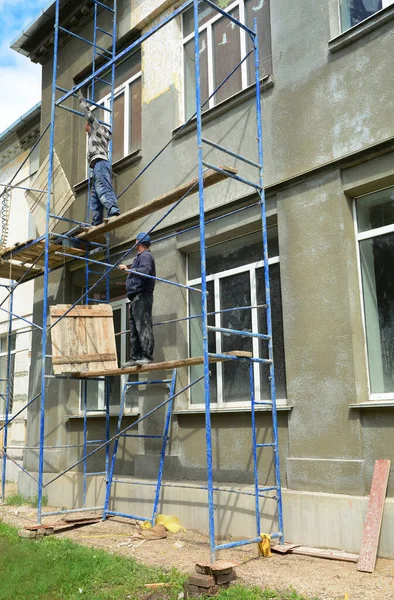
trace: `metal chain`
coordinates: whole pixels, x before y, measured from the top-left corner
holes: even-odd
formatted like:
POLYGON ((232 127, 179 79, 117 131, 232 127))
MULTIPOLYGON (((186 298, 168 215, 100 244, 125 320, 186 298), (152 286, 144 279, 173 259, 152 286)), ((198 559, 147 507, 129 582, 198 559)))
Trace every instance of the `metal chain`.
POLYGON ((8 238, 9 228, 10 209, 11 195, 11 187, 5 187, 1 197, 0 215, 1 229, 0 248, 0 252, 4 250, 6 246, 8 238))

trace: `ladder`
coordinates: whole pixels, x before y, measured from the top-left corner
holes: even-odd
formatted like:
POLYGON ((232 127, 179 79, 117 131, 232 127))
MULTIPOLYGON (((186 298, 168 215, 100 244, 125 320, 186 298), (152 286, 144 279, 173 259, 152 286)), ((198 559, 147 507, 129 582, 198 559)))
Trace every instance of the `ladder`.
POLYGON ((109 516, 119 516, 142 521, 148 521, 154 526, 157 514, 162 483, 164 464, 172 414, 173 406, 173 397, 175 393, 177 371, 174 368, 171 379, 153 380, 139 380, 130 382, 126 382, 123 388, 121 405, 117 424, 116 435, 107 484, 106 489, 106 495, 103 513, 103 521, 109 516), (122 479, 114 477, 117 454, 120 437, 127 438, 138 438, 161 439, 162 441, 157 481, 156 483, 152 484, 155 488, 154 501, 151 516, 149 517, 124 513, 109 509, 112 487, 114 483, 123 483, 135 485, 150 485, 145 481, 136 481, 128 479, 122 479), (169 399, 167 407, 163 431, 162 435, 152 435, 121 433, 127 392, 130 387, 141 385, 167 385, 169 392, 169 399))

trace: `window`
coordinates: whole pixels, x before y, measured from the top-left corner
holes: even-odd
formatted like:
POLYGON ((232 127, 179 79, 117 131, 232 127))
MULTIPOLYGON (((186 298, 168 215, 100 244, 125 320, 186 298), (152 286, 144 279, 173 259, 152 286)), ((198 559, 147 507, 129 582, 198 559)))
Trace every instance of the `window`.
MULTIPOLYGON (((0 337, 0 398, 1 406, 0 413, 5 414, 5 406, 7 386, 7 368, 8 346, 8 336, 6 335, 0 337)), ((16 334, 12 334, 9 339, 11 355, 10 356, 11 360, 10 369, 10 385, 9 408, 9 413, 12 413, 13 402, 14 384, 15 363, 16 343, 16 334)))
MULTIPOLYGON (((199 6, 201 100, 203 104, 214 91, 252 48, 252 43, 248 34, 214 9, 203 2, 199 6)), ((213 0, 218 6, 252 29, 255 17, 257 18, 259 41, 260 77, 268 75, 271 71, 270 9, 268 0, 213 0)), ((195 71, 194 48, 194 28, 193 7, 183 14, 184 77, 185 113, 186 118, 190 118, 195 112, 195 71)), ((228 98, 254 82, 254 57, 252 53, 244 64, 234 72, 228 80, 209 101, 202 109, 205 110, 228 98)))
MULTIPOLYGON (((130 346, 128 333, 120 335, 123 332, 129 329, 129 310, 128 306, 129 302, 126 298, 111 304, 113 308, 114 327, 116 338, 116 342, 118 362, 119 366, 126 362, 130 357, 130 346)), ((88 380, 86 384, 82 380, 80 391, 80 410, 84 411, 84 385, 87 385, 87 410, 90 412, 105 411, 105 386, 104 381, 96 381, 88 380)), ((130 379, 128 374, 122 376, 112 378, 110 396, 110 410, 115 411, 119 408, 124 384, 130 379)), ((136 403, 131 398, 132 391, 130 386, 127 393, 125 407, 125 411, 130 412, 136 408, 136 403)))
POLYGON ((357 230, 363 299, 364 320, 366 336, 370 391, 372 399, 380 399, 394 396, 394 372, 393 368, 394 354, 394 281, 393 274, 394 252, 394 188, 389 188, 356 199, 357 219, 357 230))
MULTIPOLYGON (((136 52, 117 66, 115 73, 114 108, 113 133, 112 139, 113 145, 113 152, 112 161, 115 162, 141 147, 141 96, 142 88, 141 83, 142 79, 141 70, 141 52, 136 52)), ((91 84, 88 88, 87 97, 106 108, 110 109, 111 94, 107 92, 109 87, 100 81, 96 81, 94 87, 94 95, 91 84)), ((95 116, 104 122, 108 122, 109 114, 107 110, 101 110, 92 106, 95 116)), ((102 79, 110 81, 112 74, 108 71, 102 75, 102 79)))
POLYGON ((345 31, 361 22, 380 10, 394 3, 394 0, 340 0, 340 7, 342 31, 345 31))
MULTIPOLYGON (((265 291, 263 270, 261 233, 259 232, 207 248, 208 313, 208 325, 219 327, 265 333, 265 308, 249 308, 263 305, 265 301, 265 291)), ((239 361, 210 364, 210 377, 211 403, 220 407, 241 405, 250 401, 249 380, 249 363, 239 361)), ((277 399, 286 399, 286 385, 283 334, 277 226, 269 228, 269 252, 274 353, 277 399)), ((221 334, 210 330, 208 342, 210 352, 225 352, 233 350, 252 351, 255 357, 268 358, 267 341, 252 338, 221 334)), ((270 398, 269 373, 269 366, 254 364, 254 371, 256 400, 270 398)), ((189 321, 190 356, 202 356, 202 343, 201 320, 197 318, 189 321)), ((201 284, 200 271, 200 256, 198 251, 189 255, 188 260, 189 284, 197 287, 201 284)), ((201 405, 204 401, 203 380, 191 388, 190 400, 192 405, 201 405)), ((189 316, 201 314, 201 298, 198 293, 189 291, 189 316)), ((203 375, 203 366, 191 367, 191 381, 203 375)))

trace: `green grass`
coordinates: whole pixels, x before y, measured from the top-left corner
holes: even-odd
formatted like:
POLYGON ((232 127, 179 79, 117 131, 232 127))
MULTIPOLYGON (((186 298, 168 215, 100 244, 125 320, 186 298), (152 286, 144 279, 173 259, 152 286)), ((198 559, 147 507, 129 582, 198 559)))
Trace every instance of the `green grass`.
MULTIPOLYGON (((14 506, 30 505, 34 508, 37 508, 38 502, 38 495, 31 497, 27 497, 22 494, 16 493, 17 494, 12 494, 6 497, 4 504, 14 506)), ((47 507, 48 500, 48 496, 42 496, 42 505, 47 507)))
MULTIPOLYGON (((147 567, 138 563, 134 559, 123 557, 75 544, 66 539, 58 539, 53 536, 45 537, 39 540, 22 539, 18 537, 17 530, 10 526, 0 522, 0 600, 144 600, 176 600, 182 589, 182 584, 185 576, 174 570, 167 572, 158 568, 147 567), (143 587, 145 583, 172 582, 173 587, 153 592, 143 587)), ((310 600, 292 591, 282 593, 258 588, 244 588, 240 586, 232 586, 215 597, 221 600, 310 600)))

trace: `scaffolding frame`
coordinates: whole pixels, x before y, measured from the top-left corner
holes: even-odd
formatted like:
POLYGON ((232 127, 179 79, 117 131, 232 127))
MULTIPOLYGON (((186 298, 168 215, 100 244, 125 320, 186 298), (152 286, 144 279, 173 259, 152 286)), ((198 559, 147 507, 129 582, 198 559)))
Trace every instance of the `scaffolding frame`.
MULTIPOLYGON (((11 349, 8 343, 4 422, 0 430, 4 429, 2 485, 2 500, 5 496, 6 466, 7 459, 15 462, 8 452, 12 447, 7 445, 7 430, 14 419, 40 398, 39 433, 38 479, 17 463, 18 467, 36 482, 38 491, 37 522, 45 516, 83 510, 103 510, 105 507, 86 507, 87 476, 105 474, 108 494, 112 480, 110 476, 110 443, 126 435, 128 430, 164 406, 171 406, 174 399, 199 381, 204 380, 207 484, 198 488, 207 490, 210 551, 212 561, 218 550, 260 542, 260 498, 276 500, 278 529, 270 537, 284 541, 278 441, 278 430, 272 336, 272 326, 265 196, 263 178, 263 136, 261 112, 258 36, 256 18, 253 30, 210 0, 188 0, 120 52, 116 53, 116 0, 109 0, 112 6, 93 0, 93 42, 59 26, 60 0, 55 0, 54 44, 51 107, 51 120, 33 149, 49 129, 49 161, 45 229, 45 234, 39 238, 44 241, 44 269, 42 326, 24 319, 13 312, 13 296, 15 289, 33 272, 37 258, 18 282, 12 281, 8 287, 10 295, 0 303, 0 308, 9 314, 8 334, 12 334, 12 318, 25 320, 30 327, 41 329, 41 391, 11 418, 9 414, 10 401, 11 349), (104 123, 112 128, 115 73, 116 64, 142 45, 149 38, 171 21, 193 7, 194 23, 195 94, 196 104, 195 113, 158 153, 148 163, 117 197, 122 196, 146 171, 190 122, 196 121, 197 161, 198 183, 188 190, 147 232, 152 233, 167 216, 197 187, 199 203, 199 220, 200 246, 201 291, 173 282, 157 279, 201 294, 201 314, 172 321, 202 318, 203 374, 177 393, 173 384, 169 397, 134 423, 110 437, 109 426, 109 379, 104 372, 106 428, 105 440, 87 440, 87 376, 80 375, 84 388, 84 420, 83 457, 44 484, 44 450, 60 446, 45 446, 45 415, 46 381, 55 376, 46 374, 48 363, 47 345, 49 331, 78 304, 97 301, 88 294, 103 280, 106 286, 106 303, 110 298, 110 274, 134 249, 135 245, 126 251, 118 254, 115 263, 110 263, 110 242, 108 233, 105 245, 85 240, 86 255, 77 257, 64 252, 64 256, 85 261, 85 292, 54 324, 47 326, 49 302, 48 291, 50 268, 48 259, 52 237, 78 241, 74 233, 86 223, 51 214, 51 203, 55 137, 56 109, 62 108, 74 114, 85 117, 82 113, 63 104, 80 90, 90 84, 92 89, 91 105, 99 106, 94 100, 94 82, 101 81, 111 88, 110 123, 104 123), (204 174, 208 168, 247 186, 257 194, 261 217, 265 296, 266 334, 208 326, 205 228, 207 223, 223 218, 226 214, 205 221, 204 174), (246 361, 249 365, 254 493, 236 489, 214 486, 213 477, 209 361, 222 360, 246 361), (257 162, 203 137, 202 111, 204 106, 251 55, 254 59, 257 162), (201 98, 199 4, 205 4, 244 31, 253 47, 218 86, 204 103, 201 98), (214 494, 217 491, 255 496, 256 537, 224 544, 216 544, 214 512, 215 507, 214 494), (69 91, 57 86, 57 73, 59 42, 59 30, 90 44, 93 49, 92 73, 69 91), (83 507, 63 511, 43 512, 43 493, 46 487, 83 462, 83 507), (208 347, 208 331, 229 335, 257 338, 267 341, 269 358, 231 356, 225 353, 210 353, 208 347), (205 146, 210 146, 255 168, 258 172, 257 181, 251 181, 235 173, 230 173, 204 159, 203 150, 205 146), (272 448, 275 471, 275 486, 259 486, 258 452, 260 448, 272 448), (254 367, 255 363, 269 367, 271 401, 256 400, 254 392, 254 367), (272 410, 272 443, 258 443, 256 428, 256 410, 261 405, 272 410), (86 460, 104 447, 106 451, 105 471, 101 473, 87 473, 86 460), (113 26, 112 34, 97 26, 98 9, 112 12, 113 26), (54 234, 50 228, 51 218, 77 225, 64 234, 54 234), (97 30, 112 37, 111 51, 97 45, 97 30), (100 265, 104 270, 97 281, 90 285, 91 266, 100 265), (90 257, 90 250, 100 248, 105 253, 106 261, 97 261, 90 257), (104 64, 97 68, 96 61, 97 55, 105 58, 104 64), (111 83, 101 78, 111 68, 111 83), (9 297, 9 311, 1 307, 9 297), (88 445, 97 445, 92 451, 88 452, 88 445), (55 97, 60 90, 62 97, 55 97)), ((193 484, 179 484, 161 481, 166 449, 161 453, 160 466, 152 523, 159 503, 161 486, 195 488, 193 484)), ((167 427, 172 412, 168 409, 166 423, 167 427)), ((107 500, 104 514, 110 514, 107 500)), ((231 309, 256 309, 251 306, 231 309)), ((246 207, 228 213, 235 214, 246 207)), ((62 447, 81 447, 77 445, 66 445, 62 447)), ((116 453, 111 458, 114 467, 116 453)), ((10 189, 13 179, 5 189, 10 189)), ((87 209, 87 221, 89 216, 89 203, 87 209)), ((71 378, 67 376, 55 377, 66 379, 71 378)))

